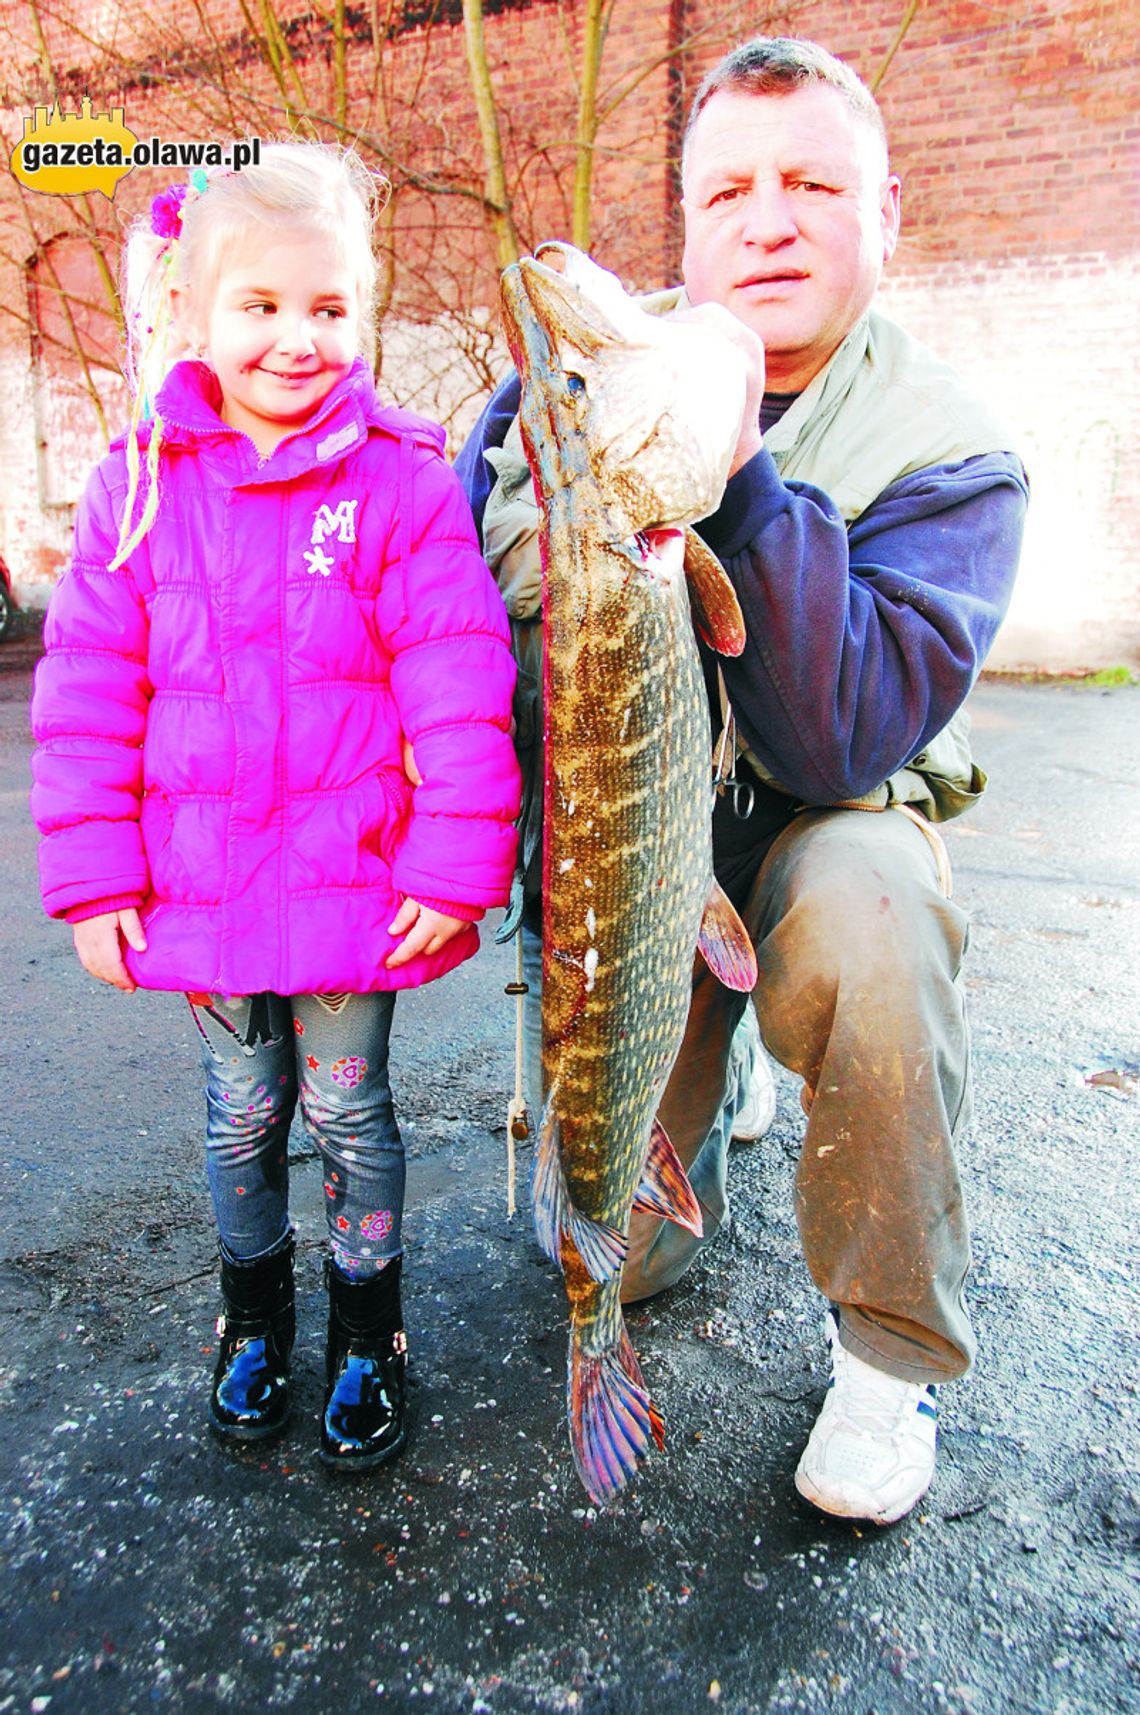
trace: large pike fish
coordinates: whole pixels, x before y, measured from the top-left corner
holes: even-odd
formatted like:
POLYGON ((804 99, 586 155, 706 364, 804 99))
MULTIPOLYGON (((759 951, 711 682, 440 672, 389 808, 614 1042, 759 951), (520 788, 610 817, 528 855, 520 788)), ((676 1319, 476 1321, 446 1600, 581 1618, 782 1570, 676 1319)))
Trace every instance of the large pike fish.
POLYGON ((644 1210, 701 1231, 699 1205, 655 1111, 683 1035, 697 947, 723 982, 750 991, 757 971, 747 932, 711 874, 711 724, 693 625, 721 652, 738 655, 745 641, 741 611, 722 567, 686 525, 716 510, 736 443, 744 402, 743 367, 726 331, 701 319, 664 320, 641 311, 613 277, 568 245, 550 245, 506 270, 501 287, 508 341, 523 384, 519 423, 542 509, 544 612, 543 1074, 546 1096, 534 1174, 535 1223, 543 1247, 562 1268, 570 1306, 568 1405, 573 1455, 586 1490, 600 1503, 621 1489, 652 1442, 663 1445, 663 1423, 645 1389, 619 1306, 631 1211, 644 1210))

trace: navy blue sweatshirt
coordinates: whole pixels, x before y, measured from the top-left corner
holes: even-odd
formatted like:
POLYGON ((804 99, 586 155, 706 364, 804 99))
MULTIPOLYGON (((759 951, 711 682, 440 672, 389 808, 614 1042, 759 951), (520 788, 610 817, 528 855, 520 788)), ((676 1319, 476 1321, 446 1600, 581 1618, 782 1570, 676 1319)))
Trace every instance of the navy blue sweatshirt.
MULTIPOLYGON (((720 507, 696 528, 724 565, 741 603, 749 641, 738 660, 717 658, 740 728, 758 757, 791 797, 760 787, 752 817, 741 823, 723 798, 713 819, 717 873, 738 899, 774 836, 799 804, 825 804, 862 796, 909 762, 948 723, 971 689, 1007 607, 1017 566, 1028 488, 1021 462, 1011 453, 992 453, 922 470, 889 485, 848 529, 827 495, 811 485, 783 481, 764 447, 728 481, 720 507)), ((501 444, 520 403, 520 383, 513 373, 495 392, 455 463, 479 525, 494 478, 482 451, 501 444)))

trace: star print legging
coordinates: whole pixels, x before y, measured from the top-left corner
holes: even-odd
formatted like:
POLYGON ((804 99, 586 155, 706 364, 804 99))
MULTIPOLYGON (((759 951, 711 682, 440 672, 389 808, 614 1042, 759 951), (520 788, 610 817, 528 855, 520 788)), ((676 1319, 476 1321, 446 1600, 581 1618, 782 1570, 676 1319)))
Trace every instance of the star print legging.
POLYGON ((393 994, 292 996, 264 993, 249 997, 195 994, 188 997, 201 1038, 207 1105, 207 1173, 223 1250, 235 1261, 255 1260, 282 1248, 289 1236, 288 1135, 298 1100, 303 1124, 323 1163, 326 1211, 333 1259, 339 1272, 364 1279, 400 1253, 405 1176, 404 1149, 394 1114, 388 1074, 388 1046, 395 998, 393 994))

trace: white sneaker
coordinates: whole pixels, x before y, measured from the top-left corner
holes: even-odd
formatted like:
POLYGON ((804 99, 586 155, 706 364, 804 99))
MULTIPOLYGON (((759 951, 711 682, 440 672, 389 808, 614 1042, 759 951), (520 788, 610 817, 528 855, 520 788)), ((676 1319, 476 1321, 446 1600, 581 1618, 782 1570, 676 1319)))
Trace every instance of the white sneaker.
POLYGON ((742 1103, 733 1120, 732 1140, 736 1142, 754 1142, 763 1136, 772 1124, 776 1110, 777 1094, 770 1063, 761 1042, 754 1009, 748 1005, 734 1038, 732 1053, 739 1054, 741 1062, 740 1075, 744 1091, 742 1103))
POLYGON ((800 1494, 819 1509, 832 1515, 890 1525, 906 1515, 931 1485, 935 1466, 937 1417, 936 1386, 900 1381, 853 1355, 840 1344, 837 1312, 829 1310, 824 1329, 831 1350, 832 1378, 827 1395, 797 1469, 794 1482, 800 1494))

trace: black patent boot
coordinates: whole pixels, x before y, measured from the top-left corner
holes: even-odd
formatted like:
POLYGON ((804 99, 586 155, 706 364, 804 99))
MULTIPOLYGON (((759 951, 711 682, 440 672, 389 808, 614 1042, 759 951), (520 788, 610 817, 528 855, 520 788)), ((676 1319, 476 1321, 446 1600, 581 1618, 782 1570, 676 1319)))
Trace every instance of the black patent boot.
POLYGON ((321 1425, 320 1459, 328 1468, 344 1472, 368 1470, 398 1456, 406 1443, 406 1344, 399 1293, 401 1257, 390 1260, 379 1274, 362 1282, 349 1280, 330 1265, 327 1272, 330 1302, 326 1393, 321 1425))
POLYGON ((270 1257, 243 1263, 221 1256, 221 1281, 224 1309, 217 1325, 220 1343, 209 1407, 209 1425, 221 1439, 234 1442, 254 1442, 273 1438, 283 1431, 290 1415, 289 1362, 295 1331, 293 1262, 295 1245, 291 1236, 287 1246, 270 1257))

